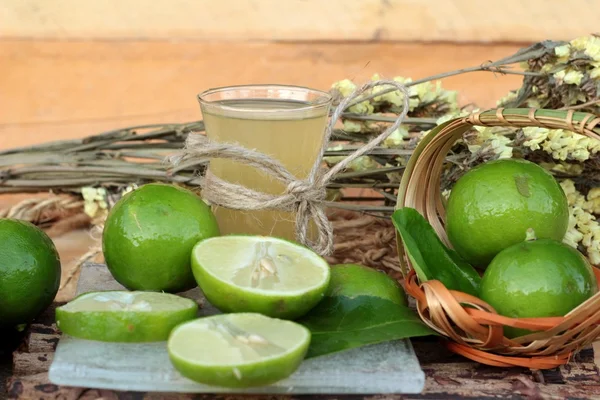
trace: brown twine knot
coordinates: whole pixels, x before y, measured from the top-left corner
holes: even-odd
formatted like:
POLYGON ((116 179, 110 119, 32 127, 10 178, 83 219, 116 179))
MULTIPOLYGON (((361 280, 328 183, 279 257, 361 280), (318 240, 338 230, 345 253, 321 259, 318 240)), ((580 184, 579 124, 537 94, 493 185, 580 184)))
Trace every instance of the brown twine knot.
POLYGON ((185 148, 169 160, 175 166, 181 164, 199 164, 215 158, 228 159, 253 167, 280 181, 285 184, 286 190, 281 194, 276 195, 259 192, 240 185, 225 181, 215 176, 208 170, 201 182, 203 197, 212 204, 230 209, 251 211, 266 210, 278 210, 296 213, 296 236, 298 241, 322 255, 330 255, 333 250, 333 228, 324 211, 326 204, 326 187, 336 174, 343 170, 354 160, 373 149, 389 136, 401 125, 409 110, 409 93, 406 87, 400 83, 392 80, 381 80, 369 82, 356 89, 348 96, 342 99, 334 111, 326 130, 320 153, 306 179, 299 179, 286 169, 278 160, 252 149, 248 149, 234 143, 221 143, 213 142, 204 135, 192 134, 187 137, 185 148), (327 149, 335 124, 350 102, 373 87, 391 85, 404 94, 402 113, 384 132, 348 156, 328 170, 322 168, 323 155, 327 149), (317 230, 317 240, 313 242, 308 236, 309 221, 315 222, 317 230))
POLYGON ((326 191, 324 187, 317 187, 311 182, 304 180, 300 180, 298 181, 292 181, 287 187, 285 193, 289 194, 295 197, 296 201, 296 204, 309 200, 320 202, 324 201, 326 197, 326 191))

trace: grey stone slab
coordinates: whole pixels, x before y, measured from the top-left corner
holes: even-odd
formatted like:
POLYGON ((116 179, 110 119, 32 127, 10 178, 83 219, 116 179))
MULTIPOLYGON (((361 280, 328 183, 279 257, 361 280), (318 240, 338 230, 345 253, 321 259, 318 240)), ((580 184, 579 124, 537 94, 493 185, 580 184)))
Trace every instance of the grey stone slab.
MULTIPOLYGON (((165 342, 136 344, 110 343, 84 340, 63 335, 59 342, 49 373, 50 380, 53 384, 117 390, 204 393, 315 394, 364 394, 419 393, 423 390, 425 378, 409 340, 402 340, 377 344, 305 360, 293 375, 270 386, 240 390, 202 385, 181 376, 170 363, 165 342)), ((124 289, 112 277, 104 265, 88 264, 82 269, 77 294, 101 290, 117 290, 124 289)), ((197 300, 201 304, 200 317, 220 313, 206 301, 197 288, 179 295, 197 300)))

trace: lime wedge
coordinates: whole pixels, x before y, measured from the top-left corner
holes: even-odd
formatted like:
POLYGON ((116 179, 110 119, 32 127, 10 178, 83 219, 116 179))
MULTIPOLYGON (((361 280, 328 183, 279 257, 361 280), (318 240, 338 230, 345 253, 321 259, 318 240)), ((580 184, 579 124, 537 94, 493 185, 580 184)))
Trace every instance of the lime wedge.
POLYGON ((56 309, 56 319, 57 327, 65 334, 84 339, 112 342, 141 342, 166 341, 172 329, 177 325, 197 317, 198 304, 192 300, 167 293, 135 291, 103 291, 82 294, 68 303, 56 309))
POLYGON ((328 285, 330 277, 330 269, 328 263, 321 257, 309 249, 285 240, 270 237, 230 235, 205 239, 195 246, 192 253, 192 269, 196 280, 209 302, 224 312, 254 312, 277 318, 294 319, 304 315, 321 300, 328 285))
POLYGON ((310 343, 311 332, 301 325, 291 321, 277 319, 254 313, 231 313, 202 318, 182 324, 173 330, 168 341, 168 351, 172 364, 182 375, 197 382, 209 385, 236 388, 242 388, 267 385, 288 377, 298 368, 304 358, 310 343))

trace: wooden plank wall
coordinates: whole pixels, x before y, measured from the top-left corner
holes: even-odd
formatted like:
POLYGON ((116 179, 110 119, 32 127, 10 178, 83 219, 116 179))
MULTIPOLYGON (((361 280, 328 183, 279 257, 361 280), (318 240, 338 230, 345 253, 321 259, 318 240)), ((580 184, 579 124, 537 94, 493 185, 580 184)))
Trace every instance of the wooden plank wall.
POLYGON ((78 0, 3 0, 0 4, 0 36, 17 38, 154 39, 303 41, 356 41, 389 40, 393 41, 524 42, 543 40, 548 38, 567 39, 597 30, 600 2, 596 0, 506 0, 499 2, 484 2, 469 0, 207 0, 201 1, 179 0, 92 0, 83 2, 78 0))

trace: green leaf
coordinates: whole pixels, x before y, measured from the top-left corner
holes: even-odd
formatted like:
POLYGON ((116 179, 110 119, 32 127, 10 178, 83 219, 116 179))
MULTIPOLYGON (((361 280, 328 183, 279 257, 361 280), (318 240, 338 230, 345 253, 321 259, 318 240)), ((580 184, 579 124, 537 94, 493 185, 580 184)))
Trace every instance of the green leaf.
POLYGON ((359 296, 352 298, 344 296, 326 296, 321 302, 306 315, 297 322, 302 324, 310 330, 312 335, 311 342, 306 358, 310 358, 372 344, 412 337, 432 335, 437 334, 424 324, 415 312, 409 308, 379 297, 367 296, 359 296))
POLYGON ((475 268, 466 262, 453 250, 446 247, 427 220, 416 210, 407 207, 396 210, 392 216, 392 220, 405 246, 407 255, 421 282, 429 280, 439 280, 449 289, 460 291, 478 296, 481 279, 475 268))

